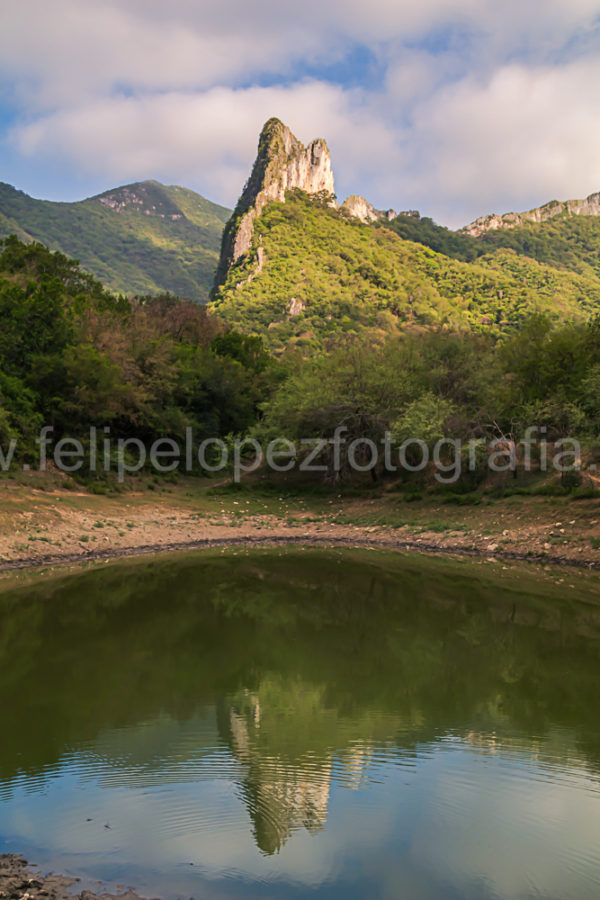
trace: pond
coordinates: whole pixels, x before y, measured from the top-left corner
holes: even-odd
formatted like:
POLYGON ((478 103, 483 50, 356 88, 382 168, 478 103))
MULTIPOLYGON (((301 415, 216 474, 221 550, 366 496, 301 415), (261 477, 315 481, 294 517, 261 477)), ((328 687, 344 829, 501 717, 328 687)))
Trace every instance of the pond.
POLYGON ((0 852, 23 853, 43 869, 80 876, 84 884, 131 885, 143 895, 170 898, 454 898, 597 898, 600 894, 600 587, 597 577, 570 572, 447 561, 380 552, 293 549, 197 553, 117 563, 0 586, 0 852))

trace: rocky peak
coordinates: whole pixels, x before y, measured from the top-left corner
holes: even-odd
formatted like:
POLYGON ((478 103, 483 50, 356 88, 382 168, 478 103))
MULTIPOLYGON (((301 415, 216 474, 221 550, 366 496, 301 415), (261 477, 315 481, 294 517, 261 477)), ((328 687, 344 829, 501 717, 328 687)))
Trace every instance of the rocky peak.
POLYGON ((334 182, 329 148, 323 139, 313 140, 306 148, 278 118, 272 118, 264 125, 259 139, 258 152, 252 171, 234 212, 225 229, 217 278, 217 286, 224 282, 230 266, 245 256, 251 248, 255 220, 259 217, 264 207, 271 201, 285 201, 286 190, 299 189, 311 194, 329 195, 331 204, 335 205, 334 182))
POLYGON ((578 215, 600 216, 600 193, 593 193, 583 200, 552 201, 540 207, 521 213, 494 214, 478 218, 472 223, 464 227, 461 232, 478 238, 487 231, 505 228, 512 228, 527 222, 541 223, 561 214, 578 215))
POLYGON ((116 213, 123 213, 132 211, 165 219, 177 220, 182 218, 181 210, 177 206, 167 195, 163 186, 154 180, 126 185, 103 193, 92 198, 91 202, 96 202, 116 213))
POLYGON ((396 213, 392 208, 386 211, 378 210, 363 197, 359 195, 352 195, 344 201, 340 209, 353 217, 357 218, 364 223, 368 223, 381 220, 385 220, 389 221, 396 218, 396 213))

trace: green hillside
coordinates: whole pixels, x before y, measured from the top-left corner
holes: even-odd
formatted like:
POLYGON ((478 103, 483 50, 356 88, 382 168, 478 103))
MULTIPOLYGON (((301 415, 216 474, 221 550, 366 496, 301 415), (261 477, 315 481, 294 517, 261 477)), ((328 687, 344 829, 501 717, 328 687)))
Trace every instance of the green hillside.
POLYGON ((230 211, 207 200, 190 190, 149 181, 125 186, 79 202, 64 203, 36 200, 5 184, 0 184, 0 239, 14 233, 22 240, 39 242, 79 260, 82 266, 112 291, 133 294, 169 292, 200 302, 207 300, 213 282, 224 224, 229 217, 230 211))
POLYGON ((337 332, 358 332, 367 328, 389 333, 432 328, 461 329, 498 333, 517 326, 533 313, 544 313, 556 321, 581 320, 600 310, 600 278, 590 266, 584 274, 546 265, 507 248, 494 249, 469 263, 405 239, 388 228, 365 225, 327 206, 319 199, 297 191, 288 193, 286 203, 272 203, 263 211, 254 232, 252 253, 232 268, 216 296, 214 307, 237 329, 265 334, 271 347, 282 347, 291 342, 312 342, 337 332))
POLYGON ((595 216, 573 215, 566 213, 541 223, 530 222, 513 228, 491 230, 477 238, 465 233, 452 231, 435 223, 431 219, 402 215, 382 226, 393 230, 403 238, 423 244, 437 251, 460 260, 471 261, 500 248, 512 249, 519 254, 553 266, 582 274, 600 277, 600 218, 595 216))
MULTIPOLYGON (((545 426, 550 439, 574 434, 595 442, 600 434, 600 316, 588 321, 588 313, 599 308, 599 287, 582 277, 554 270, 505 250, 475 265, 454 261, 396 237, 392 232, 351 223, 297 195, 287 204, 273 204, 258 235, 269 254, 279 245, 280 256, 263 259, 263 271, 238 289, 227 285, 220 308, 245 331, 261 331, 276 351, 302 334, 310 352, 283 353, 281 361, 266 352, 261 338, 233 331, 205 306, 171 296, 131 298, 111 294, 69 259, 36 243, 24 244, 13 237, 0 242, 0 448, 18 441, 17 463, 35 461, 36 439, 43 424, 52 424, 54 435, 90 437, 89 427, 110 425, 114 435, 150 442, 167 435, 184 442, 189 427, 198 439, 252 433, 298 440, 313 436, 331 436, 341 422, 355 438, 381 439, 387 431, 398 444, 412 436, 432 442, 445 435, 465 439, 525 431, 528 425, 545 426), (296 227, 305 235, 305 245, 290 244, 290 229, 281 216, 297 216, 296 227), (292 283, 298 315, 290 315, 286 299, 292 283), (480 315, 495 302, 498 317, 480 315), (460 283, 463 299, 449 293, 460 283), (312 239, 322 248, 305 253, 312 239), (324 340, 337 331, 337 341, 324 340)), ((92 467, 87 475, 99 488, 107 485, 92 467)))

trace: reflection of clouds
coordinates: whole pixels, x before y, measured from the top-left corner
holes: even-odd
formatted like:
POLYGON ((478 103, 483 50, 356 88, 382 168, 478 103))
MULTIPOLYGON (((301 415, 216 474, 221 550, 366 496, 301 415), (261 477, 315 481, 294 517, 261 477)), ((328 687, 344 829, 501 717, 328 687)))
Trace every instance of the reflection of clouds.
POLYGON ((600 800, 595 783, 583 768, 561 769, 536 763, 535 752, 511 752, 495 741, 494 756, 476 751, 465 753, 463 742, 457 742, 443 754, 435 754, 426 763, 422 781, 422 808, 411 839, 411 854, 416 861, 432 870, 436 877, 452 884, 467 897, 476 883, 487 883, 486 894, 508 899, 531 896, 598 898, 600 800))
POLYGON ((94 748, 92 772, 74 752, 41 784, 21 780, 0 808, 0 834, 12 834, 14 851, 34 849, 33 858, 49 867, 130 883, 151 894, 201 896, 208 880, 219 884, 219 897, 232 896, 247 883, 283 882, 312 889, 333 882, 342 894, 345 882, 365 880, 381 898, 442 896, 515 898, 530 895, 571 897, 586 900, 598 897, 593 881, 599 867, 600 794, 596 782, 578 765, 563 765, 570 738, 567 732, 550 733, 547 742, 473 730, 416 747, 409 766, 399 749, 359 740, 334 753, 290 760, 283 755, 262 752, 258 739, 269 715, 257 695, 246 693, 242 702, 225 706, 232 735, 228 749, 219 742, 214 714, 181 725, 165 717, 138 729, 105 733, 94 748), (257 828, 254 812, 275 824, 274 839, 281 837, 282 853, 261 854, 250 826, 257 828), (163 771, 161 762, 171 750, 176 763, 163 771), (155 734, 147 745, 142 736, 155 734))
MULTIPOLYGON (((35 853, 36 860, 51 865, 77 873, 92 871, 107 880, 131 879, 137 874, 136 886, 145 884, 145 871, 151 873, 150 888, 153 893, 172 894, 173 882, 164 879, 164 873, 176 874, 186 865, 191 871, 183 876, 181 893, 193 894, 192 877, 218 878, 233 873, 250 880, 283 879, 314 887, 340 875, 345 844, 365 845, 356 828, 356 819, 340 821, 334 833, 324 830, 334 777, 345 786, 359 786, 363 781, 359 770, 370 754, 363 742, 334 758, 333 750, 325 756, 307 754, 294 762, 262 753, 255 743, 261 724, 259 699, 245 692, 244 716, 228 708, 233 737, 229 749, 220 744, 213 712, 180 724, 166 716, 133 728, 105 732, 82 753, 70 754, 31 792, 29 779, 15 780, 11 800, 0 811, 0 833, 11 833, 19 852, 27 847, 46 848, 35 853), (286 845, 285 854, 265 855, 257 841, 257 823, 267 847, 286 845), (248 815, 253 819, 254 834, 249 826, 248 815)), ((369 841, 374 847, 385 840, 385 816, 381 810, 370 809, 369 841)))
MULTIPOLYGON (((100 789, 97 783, 88 780, 84 789, 60 769, 44 794, 27 794, 22 788, 16 791, 12 802, 0 810, 0 834, 11 834, 15 852, 30 847, 45 849, 35 852, 35 861, 43 864, 45 860, 54 868, 58 857, 61 867, 78 873, 88 868, 100 877, 118 880, 121 867, 129 874, 148 870, 155 892, 157 880, 165 879, 165 891, 169 894, 172 887, 167 876, 186 866, 196 870, 184 876, 189 881, 201 873, 204 877, 216 878, 237 873, 242 877, 253 879, 276 877, 290 878, 315 887, 330 875, 331 855, 326 851, 320 852, 307 833, 295 853, 269 857, 258 853, 248 821, 248 816, 238 797, 236 785, 222 781, 170 786, 141 791, 122 788, 100 789), (111 830, 103 828, 108 822, 111 830)), ((189 883, 184 892, 191 896, 189 883)))

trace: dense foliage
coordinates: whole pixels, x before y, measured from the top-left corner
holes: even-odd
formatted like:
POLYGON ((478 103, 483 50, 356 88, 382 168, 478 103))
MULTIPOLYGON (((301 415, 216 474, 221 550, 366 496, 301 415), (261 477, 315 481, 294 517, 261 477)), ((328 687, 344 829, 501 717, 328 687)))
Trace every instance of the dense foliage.
POLYGON ((110 294, 74 262, 37 244, 23 244, 13 237, 0 242, 0 313, 3 325, 0 341, 0 444, 15 436, 26 437, 24 446, 30 448, 41 424, 54 426, 56 435, 85 435, 91 425, 112 427, 113 435, 151 440, 158 436, 182 437, 189 426, 197 439, 247 430, 255 420, 259 403, 264 401, 276 377, 276 364, 262 348, 260 339, 232 334, 204 307, 166 295, 130 299, 110 294))
POLYGON ((402 215, 380 227, 391 229, 404 239, 420 243, 438 252, 462 261, 473 261, 500 248, 504 248, 559 269, 563 269, 591 277, 600 277, 600 217, 562 214, 541 223, 529 222, 513 228, 491 230, 476 238, 465 233, 452 231, 433 222, 430 218, 402 215))
POLYGON ((53 425, 55 436, 87 436, 90 426, 111 426, 112 436, 136 437, 148 444, 158 436, 182 440, 191 427, 195 439, 251 433, 261 437, 331 437, 339 425, 347 428, 347 436, 380 439, 389 431, 397 443, 411 436, 432 443, 444 436, 459 438, 522 435, 527 426, 544 426, 549 440, 569 434, 595 441, 600 437, 600 320, 590 313, 600 308, 600 288, 591 277, 556 270, 504 249, 473 264, 457 261, 380 228, 368 228, 302 196, 294 194, 287 203, 269 206, 257 231, 264 253, 262 272, 247 282, 254 261, 233 270, 214 310, 165 294, 131 299, 111 293, 64 255, 11 237, 0 243, 0 448, 17 436, 24 455, 31 454, 41 425, 53 425), (279 352, 280 360, 264 348, 263 335, 279 352), (301 303, 292 316, 290 300, 301 303))
POLYGON ((58 203, 36 200, 5 184, 0 184, 0 238, 15 234, 25 241, 38 240, 50 248, 80 259, 81 265, 112 291, 131 294, 169 291, 196 301, 205 302, 208 298, 217 263, 223 226, 230 212, 185 188, 160 185, 156 182, 143 182, 114 190, 105 195, 74 203, 58 203))
POLYGON ((484 254, 489 248, 481 239, 477 239, 469 235, 453 231, 444 226, 440 226, 428 217, 419 217, 418 215, 400 214, 395 219, 381 223, 376 223, 376 227, 384 227, 393 231, 404 239, 427 246, 436 252, 464 261, 473 261, 484 254))
POLYGON ((377 346, 365 338, 342 338, 329 352, 317 354, 306 360, 284 383, 266 408, 263 427, 269 434, 282 434, 293 440, 314 436, 334 437, 336 427, 346 428, 345 439, 367 437, 380 442, 388 430, 397 444, 412 437, 432 444, 444 436, 462 439, 482 438, 489 440, 510 434, 520 441, 529 425, 544 429, 548 440, 575 435, 593 442, 600 437, 600 320, 554 327, 546 317, 535 316, 525 322, 521 330, 500 339, 488 334, 433 332, 392 337, 377 346))
POLYGON ((551 267, 504 248, 485 254, 474 262, 465 262, 402 238, 388 228, 372 228, 300 192, 289 192, 285 203, 273 203, 263 211, 255 229, 251 256, 232 267, 214 302, 220 314, 238 330, 265 335, 265 340, 274 350, 293 343, 313 346, 338 333, 358 334, 367 330, 387 334, 428 329, 469 330, 499 334, 520 326, 532 313, 544 313, 553 320, 581 321, 600 308, 600 278, 593 273, 579 274, 551 267))

